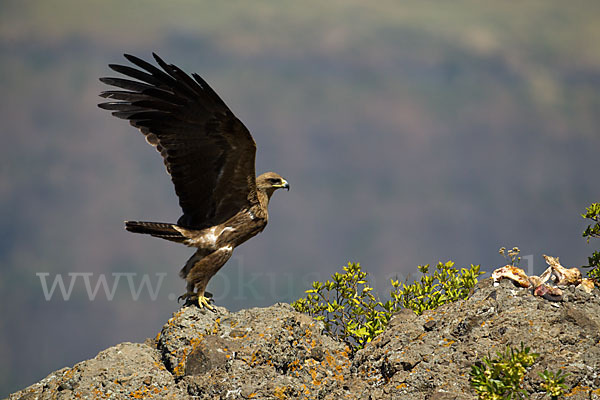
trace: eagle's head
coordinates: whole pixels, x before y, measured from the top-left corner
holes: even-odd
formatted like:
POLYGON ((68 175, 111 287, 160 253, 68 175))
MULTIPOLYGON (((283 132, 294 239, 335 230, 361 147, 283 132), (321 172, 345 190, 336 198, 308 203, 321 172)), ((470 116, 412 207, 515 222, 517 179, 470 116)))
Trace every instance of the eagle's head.
POLYGON ((289 190, 290 187, 288 182, 282 177, 278 174, 273 172, 266 172, 257 177, 256 181, 257 189, 267 194, 268 198, 270 198, 274 191, 278 189, 283 188, 289 190))

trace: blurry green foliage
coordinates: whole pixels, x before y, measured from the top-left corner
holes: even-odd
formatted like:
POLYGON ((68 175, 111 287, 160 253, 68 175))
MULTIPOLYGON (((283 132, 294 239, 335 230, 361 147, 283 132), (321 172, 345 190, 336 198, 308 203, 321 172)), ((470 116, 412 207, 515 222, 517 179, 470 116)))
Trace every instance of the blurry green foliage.
MULTIPOLYGON (((587 227, 583 233, 583 237, 587 238, 587 242, 589 243, 590 238, 600 238, 600 203, 593 203, 588 207, 586 209, 586 213, 581 215, 583 218, 591 220, 593 223, 587 226, 587 227)), ((588 265, 582 267, 586 268, 590 268, 592 269, 586 273, 588 277, 600 282, 600 252, 595 250, 592 256, 588 257, 588 265)))
POLYGON ((308 313, 316 319, 324 322, 326 331, 340 340, 347 342, 353 351, 359 349, 383 332, 393 314, 403 308, 408 308, 419 314, 426 310, 434 309, 443 304, 467 297, 471 288, 477 283, 477 277, 482 274, 479 266, 473 266, 469 269, 457 270, 451 260, 444 264, 439 262, 433 275, 429 275, 429 265, 419 266, 419 270, 423 275, 420 280, 408 285, 402 284, 397 280, 391 280, 392 288, 389 301, 382 302, 372 292, 373 288, 368 285, 366 272, 362 271, 359 263, 350 263, 344 267, 344 273, 336 273, 326 282, 314 281, 312 289, 306 291, 307 296, 291 303, 297 311, 308 313))

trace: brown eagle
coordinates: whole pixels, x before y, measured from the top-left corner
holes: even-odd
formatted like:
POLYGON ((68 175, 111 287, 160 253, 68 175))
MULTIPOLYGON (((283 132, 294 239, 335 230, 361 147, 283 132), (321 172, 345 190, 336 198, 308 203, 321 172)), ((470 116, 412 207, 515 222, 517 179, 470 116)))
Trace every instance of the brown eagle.
POLYGON ((268 203, 274 191, 280 188, 289 189, 289 183, 277 173, 268 172, 256 177, 255 172, 256 145, 249 131, 205 81, 195 73, 190 76, 174 65, 166 63, 153 52, 154 57, 160 68, 132 55, 124 54, 125 58, 137 67, 109 64, 110 69, 134 79, 112 78, 100 78, 101 82, 122 89, 103 91, 100 96, 114 101, 99 104, 100 108, 113 111, 112 116, 127 120, 144 134, 147 142, 154 146, 161 155, 175 188, 183 214, 175 224, 153 222, 125 221, 126 229, 131 232, 146 234, 198 248, 180 271, 180 276, 187 280, 187 292, 179 297, 189 302, 196 302, 201 307, 212 308, 204 294, 208 282, 229 259, 234 249, 263 230, 268 222, 268 203))

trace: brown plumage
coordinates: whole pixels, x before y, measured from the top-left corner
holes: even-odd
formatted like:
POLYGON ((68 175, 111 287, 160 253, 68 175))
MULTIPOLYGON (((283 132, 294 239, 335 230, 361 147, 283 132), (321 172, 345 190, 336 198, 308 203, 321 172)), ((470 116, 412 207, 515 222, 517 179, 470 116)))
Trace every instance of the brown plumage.
POLYGON ((162 70, 153 65, 127 53, 124 57, 137 67, 109 64, 111 69, 136 80, 117 78, 100 78, 102 82, 124 90, 103 91, 100 96, 114 101, 99 104, 100 108, 113 111, 113 116, 128 120, 145 135, 147 141, 159 151, 174 185, 183 213, 176 224, 151 222, 126 221, 126 229, 131 232, 146 234, 198 248, 179 273, 187 282, 187 293, 182 296, 188 300, 197 300, 199 305, 209 307, 204 291, 209 281, 231 256, 234 248, 262 231, 267 224, 269 199, 276 189, 289 187, 288 183, 278 174, 271 171, 255 177, 255 161, 256 145, 249 131, 202 78, 196 74, 190 76, 174 65, 166 63, 154 53, 154 58, 162 70))

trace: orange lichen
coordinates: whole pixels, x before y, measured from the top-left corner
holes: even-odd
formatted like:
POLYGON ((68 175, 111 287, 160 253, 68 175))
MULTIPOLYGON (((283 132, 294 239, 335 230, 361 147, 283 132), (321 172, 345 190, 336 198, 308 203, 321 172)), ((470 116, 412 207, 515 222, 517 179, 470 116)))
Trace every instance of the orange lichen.
POLYGON ((63 377, 68 378, 72 378, 74 376, 74 372, 75 372, 74 368, 71 368, 63 372, 63 377))
POLYGON ((309 394, 310 396, 310 391, 304 383, 303 386, 302 384, 304 394, 308 396, 309 394))
POLYGON ((219 318, 217 318, 214 325, 211 333, 213 334, 217 334, 220 326, 220 323, 221 319, 219 318))
POLYGON ((132 398, 137 399, 141 399, 150 398, 158 394, 163 390, 168 390, 168 386, 166 386, 162 388, 156 387, 146 387, 140 388, 130 393, 129 392, 129 397, 132 398))
POLYGON ((278 399, 287 399, 287 397, 285 393, 287 389, 288 388, 284 386, 282 387, 275 387, 273 395, 278 399))
MULTIPOLYGON (((202 341, 204 337, 200 335, 200 337, 191 339, 190 342, 191 349, 188 351, 183 350, 181 358, 178 364, 174 367, 173 372, 176 377, 180 377, 184 375, 185 371, 185 366, 188 355, 192 353, 202 341)), ((175 353, 173 351, 171 354, 175 353)))
POLYGON ((92 394, 95 399, 98 398, 107 398, 108 396, 97 388, 93 388, 95 389, 92 389, 92 394))
POLYGON ((164 366, 165 365, 159 362, 155 361, 154 360, 153 364, 155 367, 161 370, 166 370, 166 367, 164 366))
POLYGON ((572 390, 570 392, 565 394, 564 396, 566 397, 570 397, 575 395, 579 393, 587 393, 589 392, 591 388, 587 386, 579 386, 579 385, 572 388, 572 390))
POLYGON ((302 369, 302 367, 300 364, 299 360, 295 359, 297 360, 295 360, 288 364, 288 369, 292 372, 293 372, 297 369, 302 369))

